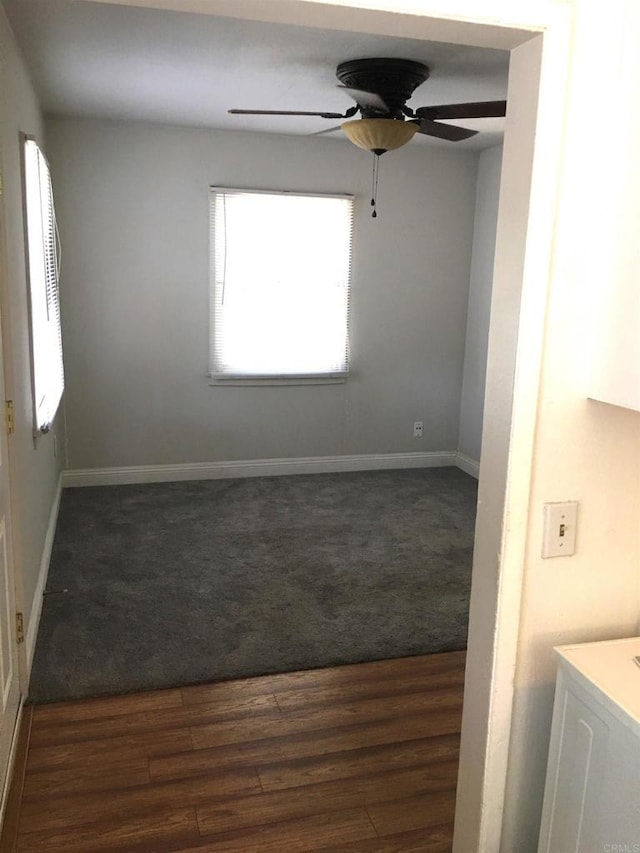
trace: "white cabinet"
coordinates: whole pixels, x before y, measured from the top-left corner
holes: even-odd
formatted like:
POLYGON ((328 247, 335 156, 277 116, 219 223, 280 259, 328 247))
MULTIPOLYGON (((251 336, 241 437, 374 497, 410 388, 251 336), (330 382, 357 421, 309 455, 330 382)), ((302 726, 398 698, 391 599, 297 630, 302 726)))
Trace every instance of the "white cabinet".
POLYGON ((633 659, 640 654, 640 638, 559 647, 555 650, 559 664, 541 829, 538 853, 640 853, 640 668, 633 659))
POLYGON ((577 227, 584 239, 584 254, 577 254, 575 265, 582 264, 585 298, 591 302, 594 326, 585 334, 583 356, 592 358, 592 374, 587 395, 596 400, 640 411, 640 243, 638 227, 640 214, 640 110, 624 106, 638 101, 637 89, 640 78, 640 4, 635 0, 623 0, 617 7, 622 11, 617 21, 605 11, 606 4, 576 3, 576 23, 586 11, 577 6, 602 7, 603 34, 606 29, 610 51, 606 71, 616 105, 608 104, 611 115, 621 115, 624 127, 616 126, 616 139, 621 141, 614 154, 604 151, 601 159, 597 157, 598 145, 592 147, 593 167, 585 185, 593 200, 590 212, 577 227))
MULTIPOLYGON (((606 284, 606 288, 595 308, 594 329, 592 339, 592 367, 587 396, 594 400, 640 411, 640 288, 638 284, 638 266, 640 258, 636 257, 634 269, 626 272, 618 270, 606 284)), ((631 245, 636 256, 640 253, 640 242, 636 239, 631 245)))

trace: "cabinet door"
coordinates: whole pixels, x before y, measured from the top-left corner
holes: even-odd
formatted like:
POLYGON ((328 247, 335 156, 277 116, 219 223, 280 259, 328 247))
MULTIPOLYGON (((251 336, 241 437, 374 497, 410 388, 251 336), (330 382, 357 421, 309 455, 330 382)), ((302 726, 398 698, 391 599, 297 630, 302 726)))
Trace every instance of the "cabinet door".
POLYGON ((605 777, 609 730, 605 722, 571 692, 562 687, 556 700, 540 842, 539 853, 593 853, 595 840, 599 834, 599 815, 602 789, 605 777))
POLYGON ((638 737, 617 721, 612 721, 611 725, 607 761, 607 771, 600 808, 601 821, 598 851, 617 850, 632 853, 640 853, 640 745, 638 737))

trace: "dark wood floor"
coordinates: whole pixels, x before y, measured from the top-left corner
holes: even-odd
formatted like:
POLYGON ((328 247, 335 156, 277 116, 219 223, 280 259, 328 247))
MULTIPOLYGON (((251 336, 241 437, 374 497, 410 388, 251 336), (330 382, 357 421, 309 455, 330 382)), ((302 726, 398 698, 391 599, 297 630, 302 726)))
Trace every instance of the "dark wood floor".
POLYGON ((432 853, 451 850, 465 653, 457 652, 177 689, 36 707, 32 713, 22 797, 19 778, 14 778, 13 805, 6 820, 3 853, 100 853, 110 851, 169 853, 258 853, 306 851, 341 853, 432 853))

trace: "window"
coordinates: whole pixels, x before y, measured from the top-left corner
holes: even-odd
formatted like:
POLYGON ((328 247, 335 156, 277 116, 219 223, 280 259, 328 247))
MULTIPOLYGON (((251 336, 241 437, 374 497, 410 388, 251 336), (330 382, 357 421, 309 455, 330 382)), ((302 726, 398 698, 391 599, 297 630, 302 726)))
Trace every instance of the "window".
POLYGON ((212 188, 210 194, 211 262, 210 375, 217 380, 338 380, 346 378, 348 370, 348 325, 353 201, 351 197, 248 191, 212 188))
POLYGON ((64 380, 58 283, 58 243, 50 175, 47 162, 36 142, 30 138, 24 138, 24 189, 31 334, 32 360, 32 384, 34 404, 34 425, 37 431, 45 432, 49 430, 58 408, 64 388, 64 380))

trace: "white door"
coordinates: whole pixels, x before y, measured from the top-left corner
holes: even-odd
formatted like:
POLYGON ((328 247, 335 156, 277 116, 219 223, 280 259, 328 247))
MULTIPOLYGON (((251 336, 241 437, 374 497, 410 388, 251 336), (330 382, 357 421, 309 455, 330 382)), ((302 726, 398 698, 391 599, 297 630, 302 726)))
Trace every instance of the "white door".
MULTIPOLYGON (((7 434, 2 423, 0 446, 0 780, 5 780, 11 745, 19 706, 20 696, 16 622, 15 589, 10 542, 9 488, 7 453, 7 434)), ((0 383, 0 401, 4 401, 4 379, 0 383)), ((0 365, 0 380, 2 377, 2 369, 0 365)))
MULTIPOLYGON (((20 702, 20 687, 16 623, 15 582, 12 557, 7 425, 5 417, 5 391, 2 331, 4 317, 0 316, 0 793, 2 793, 6 776, 11 746, 20 702)), ((4 207, 2 152, 0 148, 0 301, 7 295, 4 207)), ((0 303, 0 312, 7 309, 0 303)))

